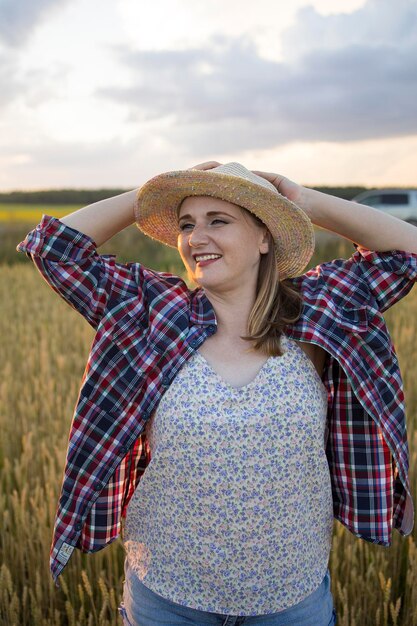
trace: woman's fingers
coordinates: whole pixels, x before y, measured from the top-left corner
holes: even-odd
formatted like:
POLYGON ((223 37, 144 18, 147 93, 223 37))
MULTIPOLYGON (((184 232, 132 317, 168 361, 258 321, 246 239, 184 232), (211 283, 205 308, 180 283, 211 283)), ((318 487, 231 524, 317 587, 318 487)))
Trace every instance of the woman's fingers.
POLYGON ((212 169, 221 165, 222 164, 216 161, 207 161, 209 162, 204 162, 200 164, 198 164, 189 168, 186 169, 190 170, 194 169, 201 170, 207 170, 212 169))
POLYGON ((280 193, 289 199, 296 203, 300 202, 302 197, 303 191, 304 188, 300 185, 280 174, 260 171, 252 171, 257 175, 261 176, 273 184, 278 191, 280 193))
POLYGON ((264 178, 276 186, 278 190, 280 184, 284 179, 285 177, 281 175, 274 173, 259 171, 253 170, 253 173, 264 178))

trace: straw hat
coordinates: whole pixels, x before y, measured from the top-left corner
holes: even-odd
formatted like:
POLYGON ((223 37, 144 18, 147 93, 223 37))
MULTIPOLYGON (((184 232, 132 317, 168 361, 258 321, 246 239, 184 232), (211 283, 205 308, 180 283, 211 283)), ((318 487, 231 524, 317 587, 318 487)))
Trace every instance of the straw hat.
POLYGON ((134 205, 135 223, 141 231, 152 238, 172 247, 177 247, 178 227, 178 209, 185 198, 191 196, 212 196, 235 204, 246 209, 258 217, 268 228, 274 240, 279 278, 293 277, 302 273, 312 256, 314 249, 314 230, 308 215, 296 205, 278 192, 272 183, 248 170, 241 164, 232 162, 207 170, 199 170, 193 169, 167 172, 156 176, 145 183, 138 191, 134 205))

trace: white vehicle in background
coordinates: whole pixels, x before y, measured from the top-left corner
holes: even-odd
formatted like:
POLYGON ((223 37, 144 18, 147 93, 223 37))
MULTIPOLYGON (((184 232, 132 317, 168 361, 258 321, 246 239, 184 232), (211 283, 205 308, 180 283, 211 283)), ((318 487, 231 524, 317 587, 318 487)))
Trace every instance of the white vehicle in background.
POLYGON ((417 226, 417 189, 385 189, 383 190, 375 190, 363 192, 352 199, 354 201, 383 211, 416 226, 417 226))

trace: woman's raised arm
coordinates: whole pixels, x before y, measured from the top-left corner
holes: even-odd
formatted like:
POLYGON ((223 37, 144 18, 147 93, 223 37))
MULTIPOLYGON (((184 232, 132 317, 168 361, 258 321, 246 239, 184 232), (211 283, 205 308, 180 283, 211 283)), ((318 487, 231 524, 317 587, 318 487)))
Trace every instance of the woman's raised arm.
POLYGON ((134 223, 135 219, 133 208, 134 203, 138 189, 135 189, 116 196, 99 201, 86 206, 61 218, 60 221, 69 226, 89 236, 96 244, 99 247, 120 231, 134 223))
POLYGON ((338 234, 370 250, 380 251, 401 250, 417 254, 417 228, 414 226, 374 208, 340 198, 298 185, 282 175, 258 171, 253 172, 272 182, 279 192, 294 202, 307 213, 313 223, 318 226, 338 234))
POLYGON ((129 264, 118 263, 114 255, 98 255, 97 248, 114 235, 134 222, 133 204, 137 193, 137 189, 88 205, 60 219, 44 214, 41 221, 17 246, 17 251, 26 253, 30 257, 45 280, 63 299, 85 317, 96 330, 110 302, 116 302, 129 298, 138 293, 139 288, 136 277, 129 264))

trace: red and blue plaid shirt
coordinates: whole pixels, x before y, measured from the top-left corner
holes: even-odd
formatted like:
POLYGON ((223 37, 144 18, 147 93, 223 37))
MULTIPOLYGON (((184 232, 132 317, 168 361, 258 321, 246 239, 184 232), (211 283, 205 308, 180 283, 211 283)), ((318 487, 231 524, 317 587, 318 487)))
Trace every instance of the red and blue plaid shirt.
MULTIPOLYGON (((115 255, 99 255, 94 241, 88 236, 45 214, 40 223, 16 248, 30 256, 47 283, 87 320, 96 332, 82 380, 71 427, 61 493, 57 509, 50 561, 51 571, 56 584, 74 549, 95 553, 120 535, 128 503, 150 459, 150 451, 143 431, 145 423, 180 369, 207 337, 216 332, 216 317, 211 304, 201 289, 190 290, 181 278, 149 269, 138 263, 117 264, 115 255)), ((410 291, 417 276, 417 255, 401 251, 375 252, 357 246, 352 257, 324 263, 291 280, 302 291, 304 304, 300 319, 285 331, 290 338, 319 345, 328 353, 322 380, 328 392, 326 452, 331 476, 334 514, 355 536, 387 547, 391 543, 393 526, 404 536, 412 531, 414 514, 408 476, 408 450, 403 388, 398 362, 382 313, 410 291)))

